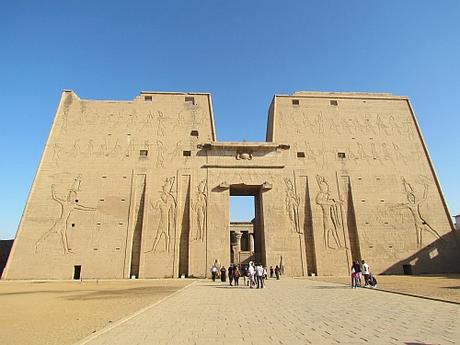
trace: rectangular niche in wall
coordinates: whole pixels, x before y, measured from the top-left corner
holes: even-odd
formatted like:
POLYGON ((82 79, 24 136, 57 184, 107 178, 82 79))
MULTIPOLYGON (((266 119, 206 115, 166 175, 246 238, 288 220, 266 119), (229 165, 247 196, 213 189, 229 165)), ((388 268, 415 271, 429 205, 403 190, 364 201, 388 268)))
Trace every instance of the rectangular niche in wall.
POLYGON ((194 97, 188 96, 186 96, 185 99, 185 103, 192 105, 195 105, 195 101, 194 97))
POLYGON ((81 265, 76 265, 75 264, 74 269, 73 279, 78 280, 81 278, 81 265))

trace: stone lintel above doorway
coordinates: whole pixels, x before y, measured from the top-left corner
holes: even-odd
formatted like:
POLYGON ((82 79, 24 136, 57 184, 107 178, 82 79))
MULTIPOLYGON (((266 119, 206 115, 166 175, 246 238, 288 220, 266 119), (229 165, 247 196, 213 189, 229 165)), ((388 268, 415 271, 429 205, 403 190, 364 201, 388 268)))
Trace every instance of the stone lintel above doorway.
POLYGON ((267 151, 278 151, 291 149, 289 144, 266 142, 210 142, 208 143, 199 144, 198 148, 206 150, 225 150, 246 151, 250 152, 267 151))
POLYGON ((199 144, 198 148, 207 152, 208 155, 216 157, 227 157, 231 156, 238 161, 251 161, 257 157, 262 157, 274 153, 278 154, 283 151, 290 149, 290 145, 270 142, 208 142, 210 143, 199 144))

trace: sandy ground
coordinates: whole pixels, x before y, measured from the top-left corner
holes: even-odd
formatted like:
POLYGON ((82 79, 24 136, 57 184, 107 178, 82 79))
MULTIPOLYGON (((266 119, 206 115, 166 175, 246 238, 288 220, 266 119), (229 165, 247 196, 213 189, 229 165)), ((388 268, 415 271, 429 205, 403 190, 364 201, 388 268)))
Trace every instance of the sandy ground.
MULTIPOLYGON (((47 282, 33 281, 0 281, 0 345, 12 344, 63 345, 72 344, 81 339, 113 322, 129 315, 167 296, 194 281, 192 280, 171 280, 164 280, 83 281, 47 282)), ((377 276, 379 288, 392 291, 407 293, 451 301, 460 302, 460 274, 455 275, 395 276, 377 276)), ((313 277, 307 279, 349 284, 349 277, 313 277)))
POLYGON ((102 328, 108 324, 126 316, 171 294, 181 288, 193 282, 192 280, 171 280, 164 280, 85 281, 81 282, 68 281, 60 282, 0 281, 0 345, 15 344, 62 345, 71 344, 102 328))
MULTIPOLYGON (((460 303, 460 274, 450 274, 448 275, 430 275, 408 276, 389 276, 391 275, 376 276, 378 283, 377 288, 390 291, 405 293, 433 298, 460 303)), ((313 277, 308 279, 347 284, 351 284, 349 277, 313 277)))

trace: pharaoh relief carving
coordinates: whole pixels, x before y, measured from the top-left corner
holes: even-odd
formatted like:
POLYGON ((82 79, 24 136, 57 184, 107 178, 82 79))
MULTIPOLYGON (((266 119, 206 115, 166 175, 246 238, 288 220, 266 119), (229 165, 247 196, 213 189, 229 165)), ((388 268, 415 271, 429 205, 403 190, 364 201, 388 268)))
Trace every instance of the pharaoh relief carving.
POLYGON ((331 197, 329 185, 327 181, 324 177, 317 175, 316 178, 319 187, 319 191, 316 197, 316 204, 321 207, 323 218, 323 235, 324 247, 327 249, 337 249, 342 247, 339 237, 339 229, 342 225, 341 218, 341 214, 342 201, 336 200, 331 197))
POLYGON ((51 186, 51 197, 59 205, 60 209, 58 218, 54 222, 50 229, 43 234, 35 243, 35 253, 39 252, 42 245, 51 235, 55 234, 59 235, 61 242, 64 254, 72 253, 72 250, 69 248, 67 236, 68 224, 68 220, 71 214, 75 211, 96 211, 96 208, 85 206, 79 203, 78 196, 78 192, 80 191, 81 177, 77 176, 68 191, 67 195, 63 198, 56 195, 54 183, 51 186))
POLYGON ((171 234, 174 234, 176 223, 176 210, 177 206, 176 199, 173 194, 173 189, 175 181, 175 177, 165 178, 160 194, 160 198, 153 203, 149 204, 154 213, 157 223, 155 224, 156 232, 155 238, 152 247, 144 253, 154 252, 169 252, 170 250, 171 234), (164 245, 162 249, 157 248, 162 238, 164 242, 164 245))
POLYGON ((192 205, 192 209, 195 213, 197 222, 197 229, 195 235, 193 239, 196 240, 201 240, 203 243, 205 232, 206 223, 207 205, 207 179, 203 179, 199 184, 195 193, 194 201, 192 205))
POLYGON ((292 180, 288 178, 285 178, 286 191, 285 200, 285 207, 289 217, 291 228, 291 232, 301 234, 303 233, 300 223, 299 211, 300 203, 300 197, 296 194, 294 186, 292 180))
MULTIPOLYGON (((441 239, 440 234, 436 231, 432 225, 428 223, 426 219, 422 214, 420 207, 426 200, 428 196, 428 184, 424 182, 423 189, 423 194, 417 192, 413 186, 403 177, 402 180, 403 187, 406 195, 407 202, 398 204, 398 205, 392 207, 398 209, 404 209, 409 210, 412 217, 416 233, 416 240, 418 248, 423 248, 423 234, 428 233, 437 238, 441 239)), ((428 180, 427 178, 424 179, 428 180)))

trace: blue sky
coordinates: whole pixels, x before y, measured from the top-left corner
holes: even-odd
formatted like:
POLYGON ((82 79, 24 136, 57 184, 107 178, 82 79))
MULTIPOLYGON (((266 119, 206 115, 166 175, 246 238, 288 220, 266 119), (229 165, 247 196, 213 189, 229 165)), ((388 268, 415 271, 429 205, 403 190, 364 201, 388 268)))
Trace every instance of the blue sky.
MULTIPOLYGON (((410 96, 452 215, 460 213, 460 185, 457 178, 460 172, 459 145, 460 122, 458 111, 460 88, 460 1, 407 0, 403 1, 206 1, 37 1, 14 1, 3 2, 0 14, 0 113, 2 121, 0 143, 2 148, 0 177, 0 238, 10 238, 14 236, 55 111, 61 90, 65 88, 73 89, 83 98, 131 99, 142 90, 212 92, 218 140, 264 140, 268 105, 274 93, 291 93, 297 90, 389 92, 410 96)), ((248 218, 242 210, 232 210, 243 219, 248 218)))

